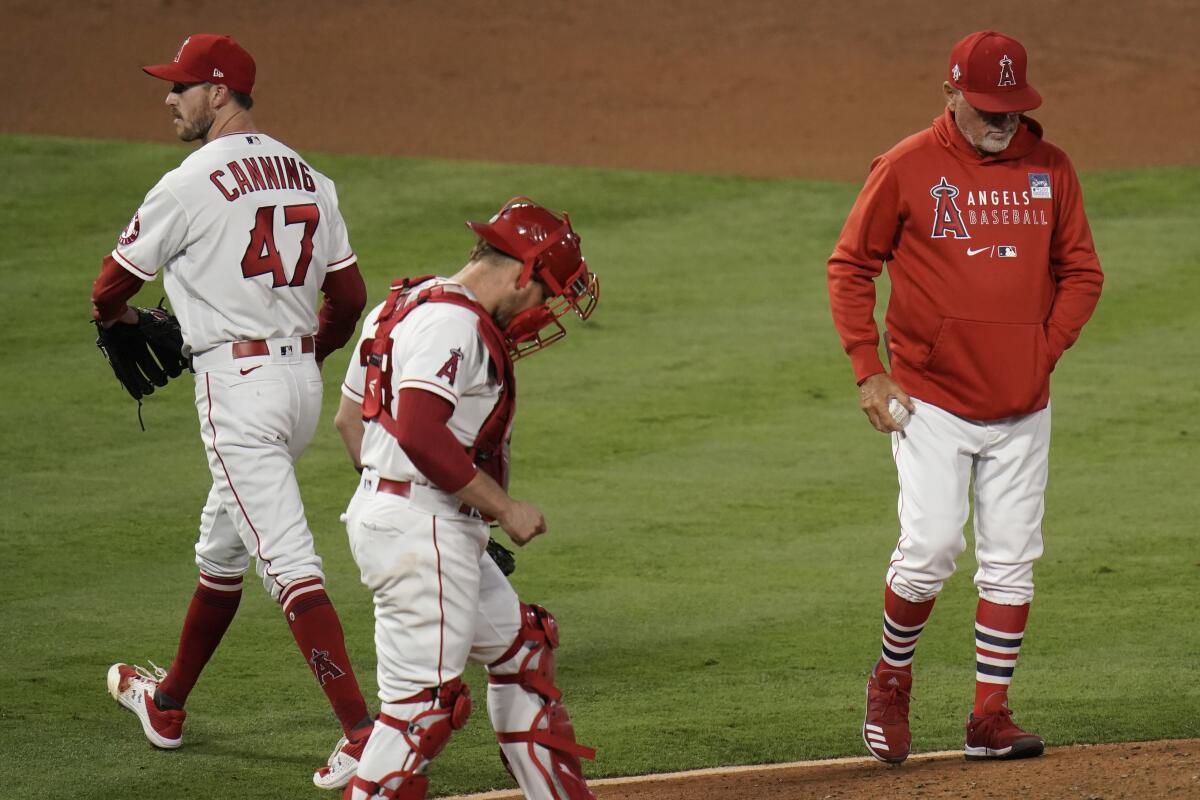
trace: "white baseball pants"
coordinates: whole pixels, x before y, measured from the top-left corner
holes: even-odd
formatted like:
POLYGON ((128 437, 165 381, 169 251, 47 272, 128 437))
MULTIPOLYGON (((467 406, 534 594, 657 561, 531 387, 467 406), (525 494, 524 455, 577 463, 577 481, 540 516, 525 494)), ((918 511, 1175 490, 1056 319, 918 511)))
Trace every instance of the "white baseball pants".
POLYGON ((461 676, 468 659, 487 664, 503 655, 520 630, 520 607, 516 593, 487 553, 488 527, 484 521, 457 513, 460 500, 427 487, 413 486, 410 498, 375 491, 376 474, 367 469, 347 510, 347 527, 352 553, 360 569, 362 581, 374 593, 378 692, 385 712, 389 703, 461 676))
POLYGON ((195 548, 197 566, 206 574, 221 577, 240 577, 248 568, 251 554, 257 559, 256 570, 272 597, 278 601, 285 586, 304 577, 324 578, 321 559, 316 555, 293 466, 313 437, 319 419, 323 384, 312 353, 303 353, 298 339, 269 339, 270 355, 233 358, 228 344, 194 357, 196 403, 213 485, 201 515, 200 536, 195 548))
POLYGON ((900 488, 898 503, 900 537, 887 572, 887 582, 899 596, 916 603, 935 597, 955 569, 955 561, 967 545, 962 531, 969 514, 969 493, 973 495, 975 546, 978 567, 974 580, 981 597, 995 603, 1014 605, 1028 603, 1033 596, 1032 563, 1043 554, 1042 523, 1047 478, 1051 420, 1049 407, 1028 415, 991 422, 972 422, 914 398, 916 409, 903 434, 892 433, 892 444, 900 488))

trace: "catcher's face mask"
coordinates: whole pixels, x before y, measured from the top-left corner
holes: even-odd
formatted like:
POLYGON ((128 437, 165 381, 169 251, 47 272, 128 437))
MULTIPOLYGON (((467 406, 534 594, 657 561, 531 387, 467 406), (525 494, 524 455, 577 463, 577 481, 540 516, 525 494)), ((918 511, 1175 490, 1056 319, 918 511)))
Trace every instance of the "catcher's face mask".
POLYGON ((570 310, 583 321, 590 317, 599 299, 599 282, 597 276, 589 270, 580 250, 580 237, 572 230, 568 214, 564 212, 561 216, 524 197, 511 199, 488 223, 467 222, 468 227, 498 250, 522 262, 523 268, 516 287, 523 288, 534 278, 546 287, 547 301, 515 316, 504 330, 513 361, 546 347, 564 337, 567 332, 559 320, 570 310))

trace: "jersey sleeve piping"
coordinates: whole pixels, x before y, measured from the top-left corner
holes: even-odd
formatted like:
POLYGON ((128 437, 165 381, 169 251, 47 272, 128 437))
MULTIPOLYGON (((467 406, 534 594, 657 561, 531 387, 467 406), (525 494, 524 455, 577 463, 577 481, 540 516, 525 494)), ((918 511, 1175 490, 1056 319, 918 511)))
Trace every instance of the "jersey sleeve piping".
POLYGON ((156 273, 148 272, 140 268, 116 249, 112 250, 112 256, 120 265, 140 279, 148 281, 153 280, 157 277, 156 273))
POLYGON ((343 382, 341 390, 343 395, 356 402, 361 404, 365 396, 356 390, 347 383, 343 382))
POLYGON ((352 251, 349 255, 338 260, 329 263, 327 267, 327 271, 337 271, 353 265, 356 261, 356 254, 352 251))

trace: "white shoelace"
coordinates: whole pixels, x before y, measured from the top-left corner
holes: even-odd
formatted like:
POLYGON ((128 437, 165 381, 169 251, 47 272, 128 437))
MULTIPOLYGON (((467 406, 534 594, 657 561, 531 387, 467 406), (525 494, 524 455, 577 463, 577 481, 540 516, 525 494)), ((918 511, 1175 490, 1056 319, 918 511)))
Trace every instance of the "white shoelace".
POLYGON ((166 676, 166 670, 156 664, 148 659, 147 661, 154 672, 136 664, 132 665, 135 672, 144 679, 156 683, 162 681, 166 676))

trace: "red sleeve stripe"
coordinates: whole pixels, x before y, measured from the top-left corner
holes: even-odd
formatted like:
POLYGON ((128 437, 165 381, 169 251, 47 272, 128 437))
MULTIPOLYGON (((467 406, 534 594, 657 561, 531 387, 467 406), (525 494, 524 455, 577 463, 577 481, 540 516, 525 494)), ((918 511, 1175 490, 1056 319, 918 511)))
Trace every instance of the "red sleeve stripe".
POLYGON ((347 267, 355 263, 356 263, 356 254, 352 251, 349 255, 341 259, 329 263, 327 267, 327 271, 336 271, 347 267))
POLYGON ((414 388, 432 392, 446 399, 457 407, 458 401, 458 395, 439 384, 421 379, 405 379, 397 385, 397 389, 410 388, 414 388))
POLYGON ((342 388, 342 393, 348 398, 361 403, 365 396, 344 382, 342 388))
POLYGON ((152 280, 156 277, 156 273, 148 272, 143 270, 127 258, 122 255, 116 248, 112 252, 113 258, 122 266, 129 270, 144 280, 152 280))

